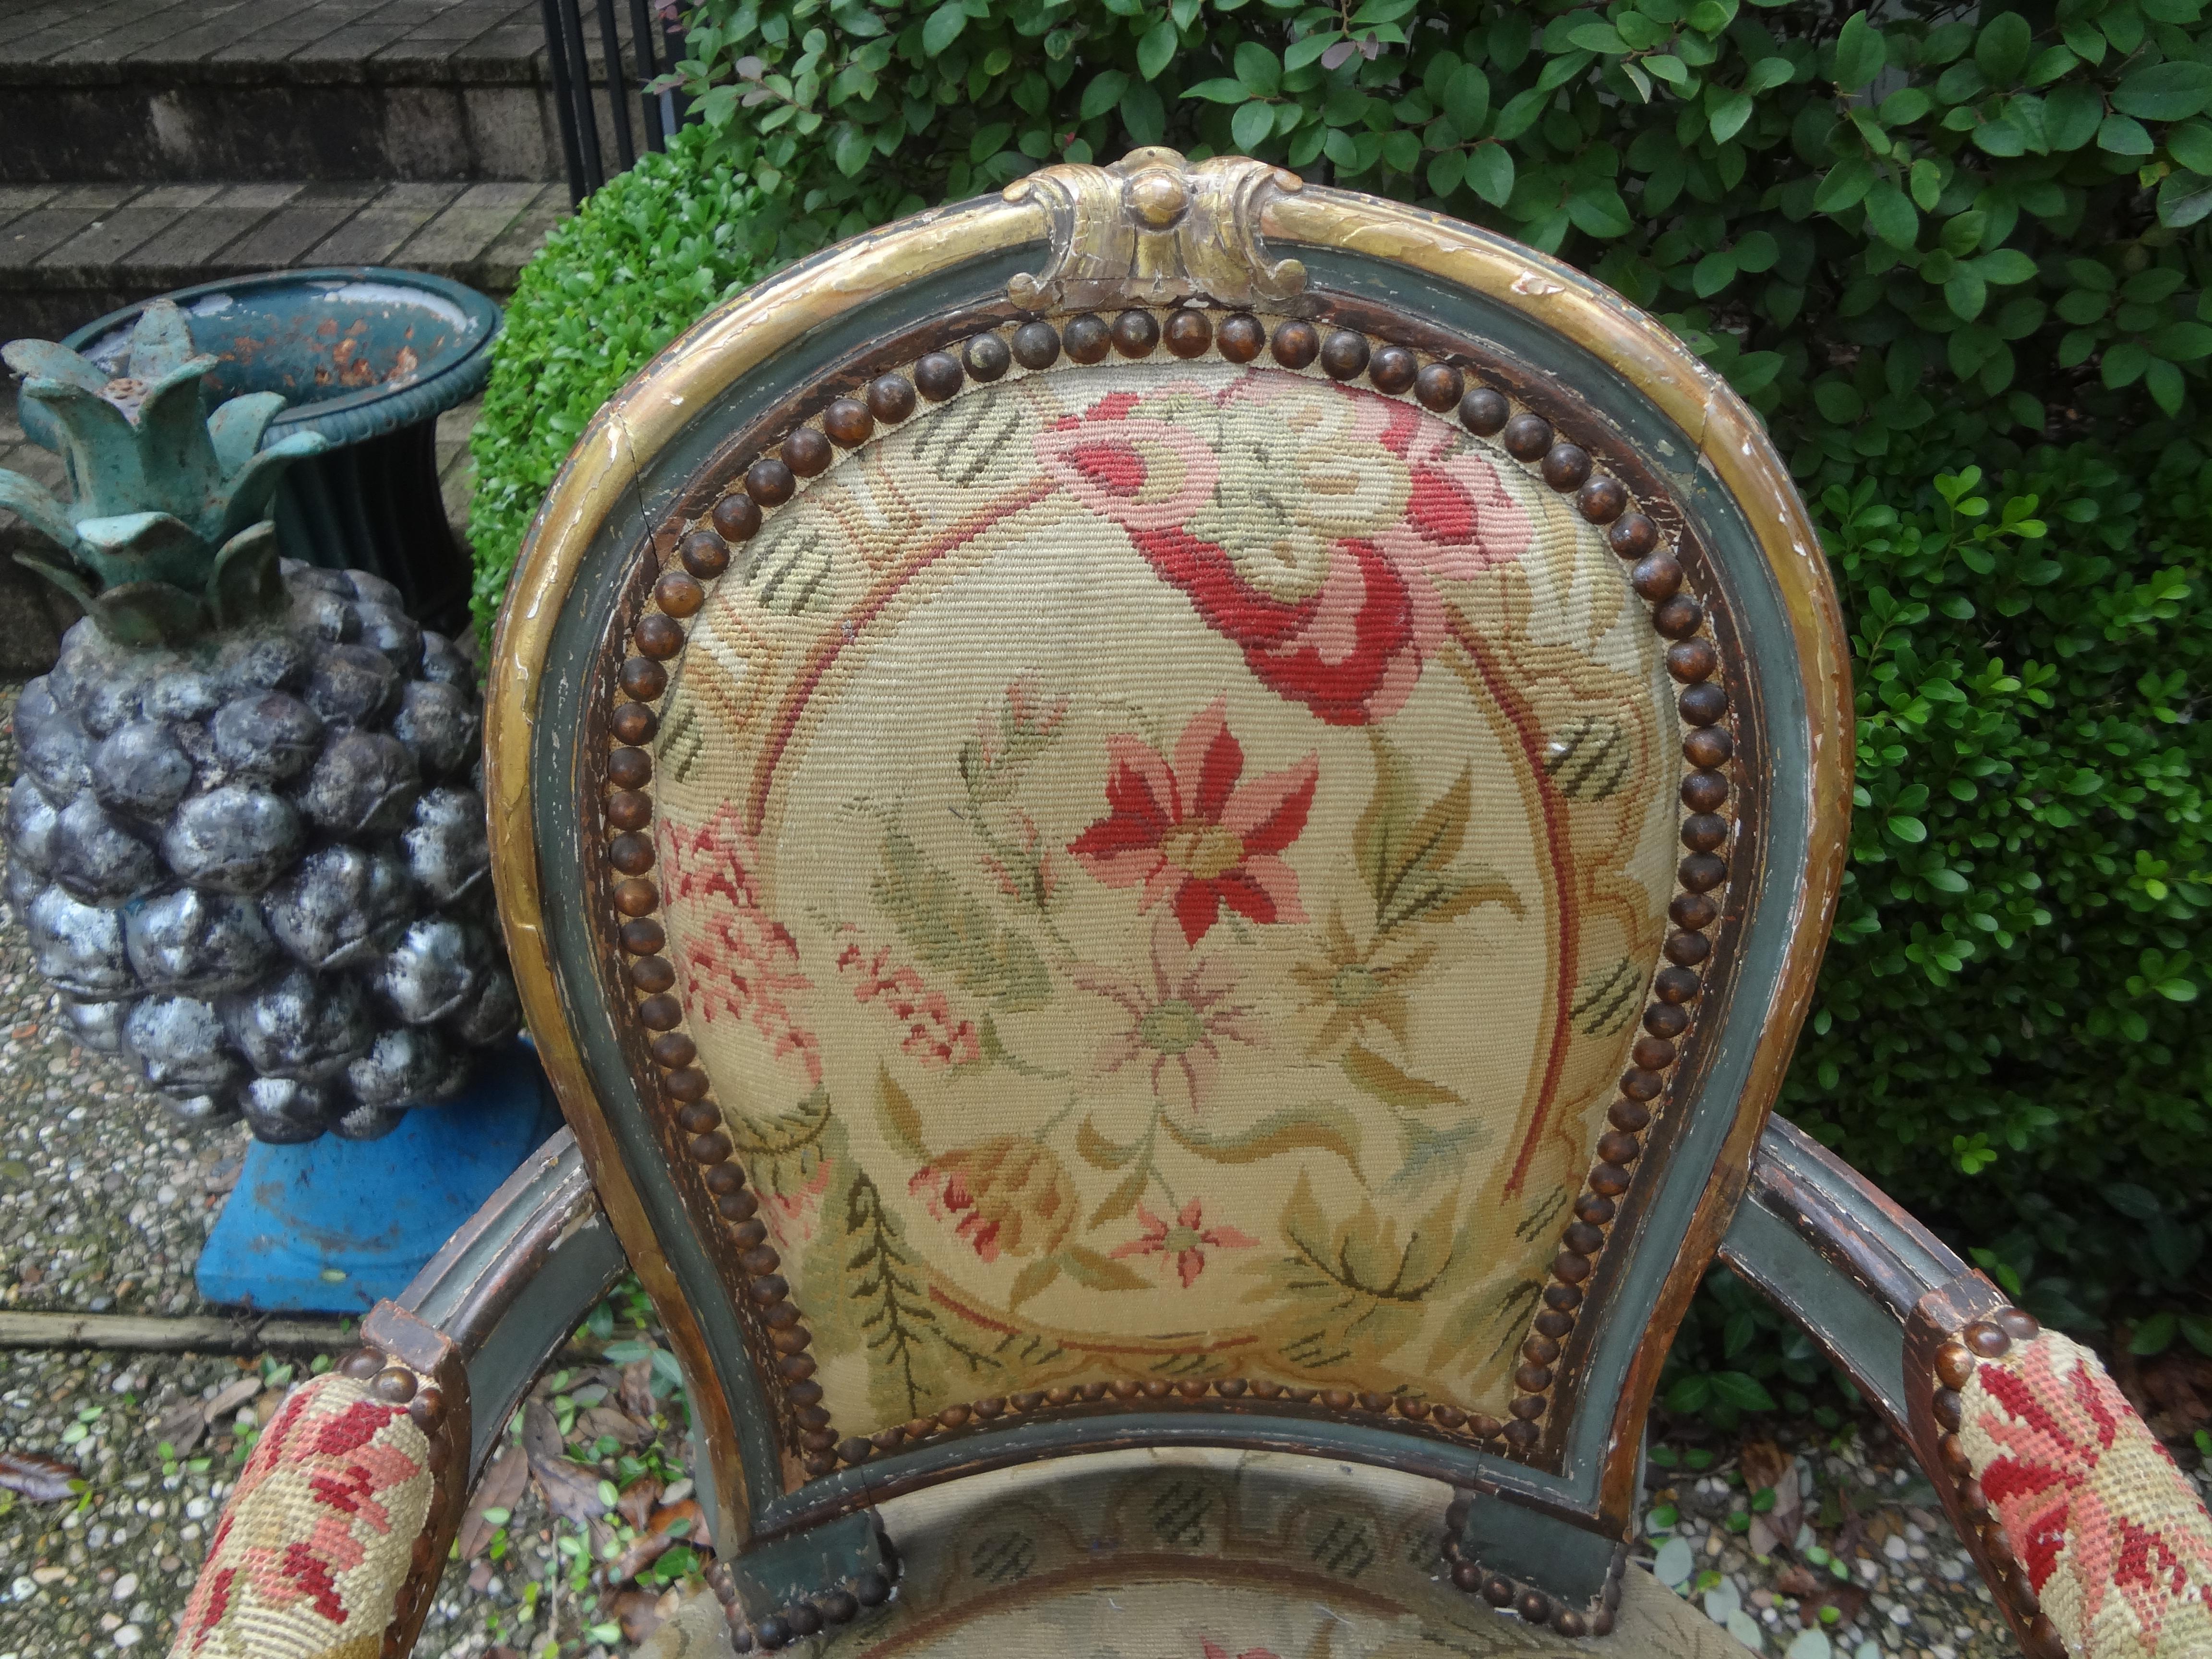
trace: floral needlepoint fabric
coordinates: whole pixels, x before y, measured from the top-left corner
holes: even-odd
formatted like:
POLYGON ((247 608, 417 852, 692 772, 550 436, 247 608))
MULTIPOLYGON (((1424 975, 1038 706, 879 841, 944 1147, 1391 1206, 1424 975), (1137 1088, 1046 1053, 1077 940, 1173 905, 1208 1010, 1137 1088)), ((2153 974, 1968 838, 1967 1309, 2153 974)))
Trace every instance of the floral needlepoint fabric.
MULTIPOLYGON (((1497 1610, 1449 1583, 1440 1555, 1449 1488, 1405 1474, 1292 1456, 1179 1449, 1088 1455, 973 1477, 884 1503, 880 1512, 903 1565, 897 1596, 807 1644, 808 1659, 982 1659, 1121 1656, 1127 1659, 1557 1659, 1616 1654, 1620 1659, 1747 1659, 1747 1649, 1638 1566, 1626 1568, 1616 1627, 1607 1638, 1573 1640, 1497 1610)), ((732 1659, 726 1622, 711 1597, 703 1597, 641 1646, 637 1659, 732 1659)))
POLYGON ((1173 1376, 1399 1391, 1494 1414, 1632 1044, 1674 896, 1682 761, 1663 645, 1598 529, 1504 450, 1407 403, 1277 368, 1199 363, 1057 369, 973 387, 847 454, 772 517, 700 611, 662 708, 653 819, 670 947, 688 1024, 814 1341, 824 1406, 848 1432, 1029 1388, 1173 1376))
POLYGON ((222 1512, 184 1618, 171 1659, 372 1659, 378 1655, 432 1500, 434 1480, 427 1467, 428 1439, 401 1407, 373 1398, 361 1381, 331 1372, 294 1389, 265 1428, 222 1512))
POLYGON ((2088 1659, 2195 1659, 2212 1653, 2212 1521, 2188 1483, 2092 1353, 2055 1333, 2045 1332, 1996 1360, 1982 1360, 1963 1389, 1960 1436, 1977 1477, 2047 1614, 2073 1653, 2088 1659))

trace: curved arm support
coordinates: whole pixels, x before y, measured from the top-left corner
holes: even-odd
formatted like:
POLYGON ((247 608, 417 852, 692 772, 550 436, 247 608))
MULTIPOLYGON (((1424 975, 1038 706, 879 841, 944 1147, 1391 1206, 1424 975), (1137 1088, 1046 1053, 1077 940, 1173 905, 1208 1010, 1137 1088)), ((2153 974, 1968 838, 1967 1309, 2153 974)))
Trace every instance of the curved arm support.
POLYGON ((222 1515, 184 1618, 171 1659, 366 1659, 409 1651, 426 1614, 476 1473, 539 1370, 623 1268, 623 1256, 604 1218, 568 1131, 563 1129, 530 1157, 401 1294, 376 1306, 362 1324, 363 1348, 292 1391, 262 1436, 222 1515))
POLYGON ((2212 1651, 2212 1516, 2089 1351, 2039 1327, 1881 1192, 1792 1124, 1771 1119, 1753 1163, 1748 1189, 1720 1249, 1722 1261, 1788 1312, 1869 1397, 1917 1456, 2031 1659, 2153 1659, 2212 1651))

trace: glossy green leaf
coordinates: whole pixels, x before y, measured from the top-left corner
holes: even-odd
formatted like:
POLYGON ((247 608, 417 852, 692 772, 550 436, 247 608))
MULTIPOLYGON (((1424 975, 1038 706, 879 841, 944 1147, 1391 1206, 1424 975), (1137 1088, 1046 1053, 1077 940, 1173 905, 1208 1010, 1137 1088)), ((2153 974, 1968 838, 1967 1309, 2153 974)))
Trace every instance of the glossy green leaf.
POLYGON ((2156 199, 2158 220, 2161 225, 2178 229, 2196 224, 2212 213, 2212 177, 2185 170, 2174 172, 2161 181, 2156 199))
POLYGON ((2002 86, 2014 81, 2026 65, 2033 44, 2033 30, 2027 16, 2016 10, 2002 11, 1982 28, 1974 47, 1974 63, 1991 85, 2002 86))
POLYGON ((922 42, 925 52, 933 56, 944 53, 967 27, 968 14, 961 0, 945 0, 929 15, 923 26, 922 42))
POLYGON ((1844 22, 1835 47, 1834 82, 1844 93, 1856 92, 1879 75, 1887 58, 1882 34, 1869 22, 1867 12, 1855 10, 1844 22))
POLYGON ((1877 236, 1894 247, 1910 248, 1918 235, 1918 215, 1909 198, 1895 185, 1884 181, 1873 185, 1864 201, 1868 226, 1877 236))
POLYGON ((1464 179, 1468 188, 1493 207, 1503 207, 1510 198, 1516 180, 1516 166, 1511 153, 1500 143, 1478 144, 1467 156, 1464 179))
POLYGON ((2212 100, 2212 65, 2191 60, 2176 60, 2138 69, 2124 78, 2110 96, 2112 108, 2122 114, 2148 120, 2169 121, 2184 120, 2202 112, 2212 100))
POLYGON ((2098 145, 2104 150, 2122 155, 2147 155, 2154 153, 2154 146, 2148 132, 2139 122, 2124 114, 2115 113, 2105 118, 2098 131, 2098 145))
POLYGON ((2102 100, 2095 88, 2075 82, 2054 88, 2044 101, 2045 141, 2053 152, 2072 151, 2084 147, 2097 137, 2104 114, 2102 100))
POLYGON ((1272 106, 1263 102, 1254 101, 1246 103, 1236 110, 1231 118, 1231 128, 1232 138, 1239 149, 1250 154, 1273 135, 1274 112, 1272 106))

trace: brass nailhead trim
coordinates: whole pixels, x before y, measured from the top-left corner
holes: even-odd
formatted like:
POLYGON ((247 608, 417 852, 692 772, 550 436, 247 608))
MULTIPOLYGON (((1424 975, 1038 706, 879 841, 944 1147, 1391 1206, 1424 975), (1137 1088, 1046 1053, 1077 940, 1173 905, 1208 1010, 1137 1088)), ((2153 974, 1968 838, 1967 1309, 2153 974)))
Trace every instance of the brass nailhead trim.
POLYGON ((2008 1305, 1989 1319, 1970 1322, 1936 1350, 1930 1377, 1932 1414, 1942 1431, 1937 1442, 1938 1459, 1954 1481, 1959 1503, 1967 1520, 1967 1542, 1982 1556, 1996 1581, 1996 1592, 2008 1600, 2026 1632, 2031 1659, 2063 1659, 2064 1644, 2041 1604, 2000 1520, 1995 1516, 1974 1474, 1959 1432, 1961 1424, 1961 1391, 1982 1360, 2004 1358, 2014 1340, 2030 1340, 2040 1333, 2038 1322, 2023 1310, 2008 1305))
POLYGON ((1578 1608, 1558 1600, 1537 1587, 1487 1570, 1462 1554, 1461 1540, 1472 1502, 1472 1498, 1462 1494, 1448 1507, 1443 1553, 1449 1565, 1449 1577, 1456 1588, 1480 1598, 1502 1613, 1511 1613, 1530 1626, 1547 1626, 1570 1639, 1611 1633, 1623 1592, 1623 1579, 1628 1553, 1625 1544, 1616 1547, 1595 1607, 1578 1608))

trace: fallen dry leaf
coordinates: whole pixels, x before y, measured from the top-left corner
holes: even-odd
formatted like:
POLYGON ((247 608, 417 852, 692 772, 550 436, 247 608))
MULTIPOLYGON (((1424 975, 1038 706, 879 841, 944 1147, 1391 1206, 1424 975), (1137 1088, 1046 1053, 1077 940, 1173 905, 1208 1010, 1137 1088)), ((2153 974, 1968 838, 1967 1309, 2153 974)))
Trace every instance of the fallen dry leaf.
POLYGON ((649 1524, 653 1534, 667 1534, 679 1522, 689 1522, 689 1527, 679 1535, 684 1542, 712 1547, 703 1510, 696 1501, 687 1498, 680 1502, 665 1505, 653 1513, 649 1524))
POLYGON ((521 1443, 533 1464, 543 1459, 557 1459, 565 1456, 566 1446, 560 1431, 557 1420, 550 1407, 539 1401, 532 1400, 526 1404, 523 1414, 521 1443))
POLYGON ((641 1422, 649 1422, 655 1413, 655 1404, 651 1390, 652 1362, 648 1357, 630 1362, 622 1368, 617 1394, 618 1402, 623 1410, 641 1422))
POLYGON ((662 1555, 676 1546, 679 1540, 669 1534, 647 1534, 640 1536, 626 1547, 608 1569, 610 1583, 619 1584, 629 1583, 662 1555))
POLYGON ((520 1447, 509 1445, 493 1461, 464 1515, 458 1534, 460 1559, 472 1562, 488 1548, 501 1523, 486 1518, 486 1511, 497 1509, 511 1512, 525 1490, 530 1472, 527 1455, 520 1447))
POLYGON ((1792 1597, 1802 1598, 1817 1594, 1820 1588, 1820 1582, 1809 1569, 1801 1565, 1791 1564, 1777 1575, 1773 1587, 1778 1593, 1792 1597))
POLYGON ((1832 1581, 1816 1595, 1803 1600, 1800 1608, 1801 1623, 1809 1629, 1820 1624, 1820 1612, 1824 1607, 1833 1606, 1838 1609, 1840 1624, 1847 1625, 1856 1620, 1869 1594, 1861 1585, 1832 1581))
POLYGON ((662 1490, 661 1483, 651 1474, 642 1474, 621 1489, 616 1509, 632 1526, 641 1531, 646 1529, 653 1510, 659 1502, 662 1490))
POLYGON ((603 1406, 595 1406, 582 1413, 577 1421, 580 1436, 593 1442, 602 1437, 612 1438, 625 1448, 635 1447, 655 1437, 653 1430, 623 1412, 603 1406))
POLYGON ((0 1451, 0 1486, 36 1502, 59 1501, 73 1496, 70 1483, 82 1478, 78 1468, 57 1457, 40 1454, 17 1451, 0 1451))
POLYGON ((599 1474, 564 1456, 544 1458, 533 1455, 529 1458, 530 1469, 551 1510, 562 1518, 581 1523, 598 1520, 607 1512, 599 1494, 599 1474))
POLYGON ((613 1609, 626 1641, 633 1644, 641 1642, 665 1620, 659 1608, 660 1595, 643 1590, 629 1589, 614 1598, 613 1609))
POLYGON ((240 1377, 222 1389, 203 1407, 204 1419, 211 1425, 231 1416, 240 1407, 262 1393, 263 1382, 258 1375, 250 1374, 240 1377))
POLYGON ((1784 1471, 1794 1468, 1793 1461, 1771 1440, 1747 1440, 1741 1448, 1740 1465, 1747 1492, 1755 1492, 1775 1486, 1784 1471))
POLYGON ((197 1399, 189 1399, 167 1407, 153 1420, 151 1431, 155 1444, 168 1443, 176 1457, 186 1457, 208 1431, 204 1402, 197 1399))

